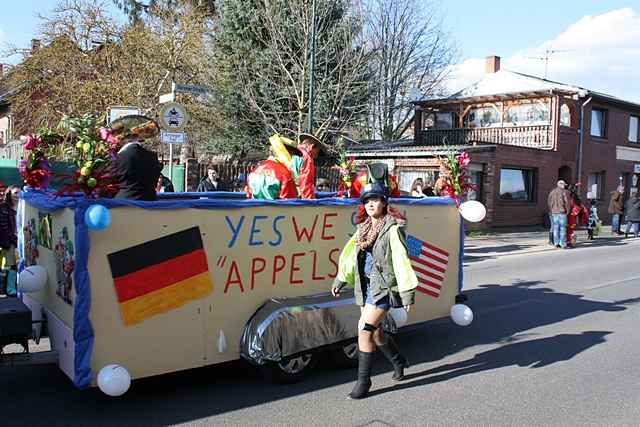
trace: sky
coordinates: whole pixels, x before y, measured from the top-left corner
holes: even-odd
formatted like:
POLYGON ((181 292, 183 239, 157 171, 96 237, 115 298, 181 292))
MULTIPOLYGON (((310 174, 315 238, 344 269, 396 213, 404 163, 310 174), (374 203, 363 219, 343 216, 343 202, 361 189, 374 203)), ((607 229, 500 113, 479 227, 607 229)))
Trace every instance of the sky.
MULTIPOLYGON (((467 86, 480 79, 484 71, 484 58, 492 54, 502 57, 502 68, 544 77, 545 61, 536 58, 544 57, 547 50, 556 50, 549 55, 547 78, 564 83, 576 85, 640 103, 640 0, 538 0, 534 2, 520 2, 503 0, 473 1, 433 0, 442 19, 443 24, 458 47, 459 57, 447 85, 453 91, 467 86)), ((0 47, 7 42, 23 47, 28 47, 31 39, 37 35, 37 13, 47 13, 58 0, 18 0, 4 7, 0 16, 0 47)), ((0 57, 0 62, 16 62, 14 60, 0 57)), ((111 0, 104 2, 114 11, 111 0)))

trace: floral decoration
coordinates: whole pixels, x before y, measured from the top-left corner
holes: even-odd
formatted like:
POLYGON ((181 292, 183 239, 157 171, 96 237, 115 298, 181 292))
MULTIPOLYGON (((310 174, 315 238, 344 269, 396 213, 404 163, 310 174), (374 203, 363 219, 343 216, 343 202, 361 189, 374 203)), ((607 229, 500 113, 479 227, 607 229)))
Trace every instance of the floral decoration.
POLYGON ((449 151, 445 156, 439 157, 440 169, 440 175, 438 179, 437 187, 440 195, 451 197, 455 200, 458 206, 468 191, 474 189, 474 185, 469 182, 469 177, 467 174, 467 169, 470 162, 470 158, 468 152, 463 152, 457 155, 453 151, 449 151))
POLYGON ((25 158, 18 163, 18 170, 25 184, 30 187, 36 189, 42 189, 47 188, 52 175, 51 167, 48 160, 52 155, 57 147, 63 140, 62 136, 47 129, 42 128, 35 133, 20 137, 24 144, 25 154, 25 158))

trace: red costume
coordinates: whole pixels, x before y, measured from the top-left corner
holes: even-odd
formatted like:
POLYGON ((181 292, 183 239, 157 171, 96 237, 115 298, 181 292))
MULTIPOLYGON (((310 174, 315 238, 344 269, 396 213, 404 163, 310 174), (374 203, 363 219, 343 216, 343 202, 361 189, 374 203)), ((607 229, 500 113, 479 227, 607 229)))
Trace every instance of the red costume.
POLYGON ((575 245, 575 240, 574 233, 578 225, 582 225, 586 224, 588 217, 588 211, 584 206, 577 204, 573 198, 571 198, 571 206, 569 214, 567 220, 567 238, 566 240, 568 245, 575 245))
MULTIPOLYGON (((348 193, 350 198, 358 198, 360 195, 363 187, 367 184, 368 180, 368 175, 367 171, 362 171, 356 175, 352 182, 351 186, 348 193)), ((389 175, 389 197, 400 197, 400 190, 396 180, 393 175, 389 175)))

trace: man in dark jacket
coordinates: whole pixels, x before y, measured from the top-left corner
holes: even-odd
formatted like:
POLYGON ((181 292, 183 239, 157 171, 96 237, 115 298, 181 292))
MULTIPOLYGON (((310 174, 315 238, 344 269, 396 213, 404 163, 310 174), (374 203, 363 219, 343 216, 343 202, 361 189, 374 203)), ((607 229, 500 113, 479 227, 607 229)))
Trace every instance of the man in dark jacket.
POLYGON ((565 181, 559 180, 555 189, 551 191, 548 197, 548 207, 552 217, 553 242, 556 247, 567 248, 566 236, 567 218, 571 208, 569 194, 567 190, 565 181))
POLYGON ((624 187, 620 186, 614 191, 610 193, 611 195, 608 212, 612 215, 612 234, 621 234, 620 229, 620 224, 622 216, 624 212, 624 208, 623 197, 624 187))
POLYGON ((627 237, 632 227, 633 227, 634 237, 638 237, 639 233, 640 219, 640 192, 636 192, 633 197, 628 200, 626 206, 626 217, 625 234, 625 238, 627 237))
POLYGON ((118 153, 114 168, 115 176, 119 186, 119 190, 115 197, 118 198, 149 201, 153 201, 157 200, 156 185, 162 169, 162 165, 159 161, 156 153, 145 148, 138 142, 131 142, 124 145, 118 153))
POLYGON ((223 191, 227 191, 226 187, 219 181, 219 177, 217 171, 213 166, 209 165, 207 169, 207 175, 201 179, 196 191, 199 192, 208 192, 223 191))

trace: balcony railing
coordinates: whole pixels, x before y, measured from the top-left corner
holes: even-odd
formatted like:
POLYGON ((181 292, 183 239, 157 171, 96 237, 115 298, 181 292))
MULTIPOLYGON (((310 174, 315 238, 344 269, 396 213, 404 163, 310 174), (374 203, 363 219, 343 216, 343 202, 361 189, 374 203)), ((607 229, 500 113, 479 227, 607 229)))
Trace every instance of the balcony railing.
POLYGON ((521 126, 481 128, 440 129, 424 130, 420 132, 421 139, 420 143, 426 145, 471 145, 478 143, 500 144, 539 149, 546 150, 551 150, 554 148, 551 125, 542 125, 540 126, 521 126))

